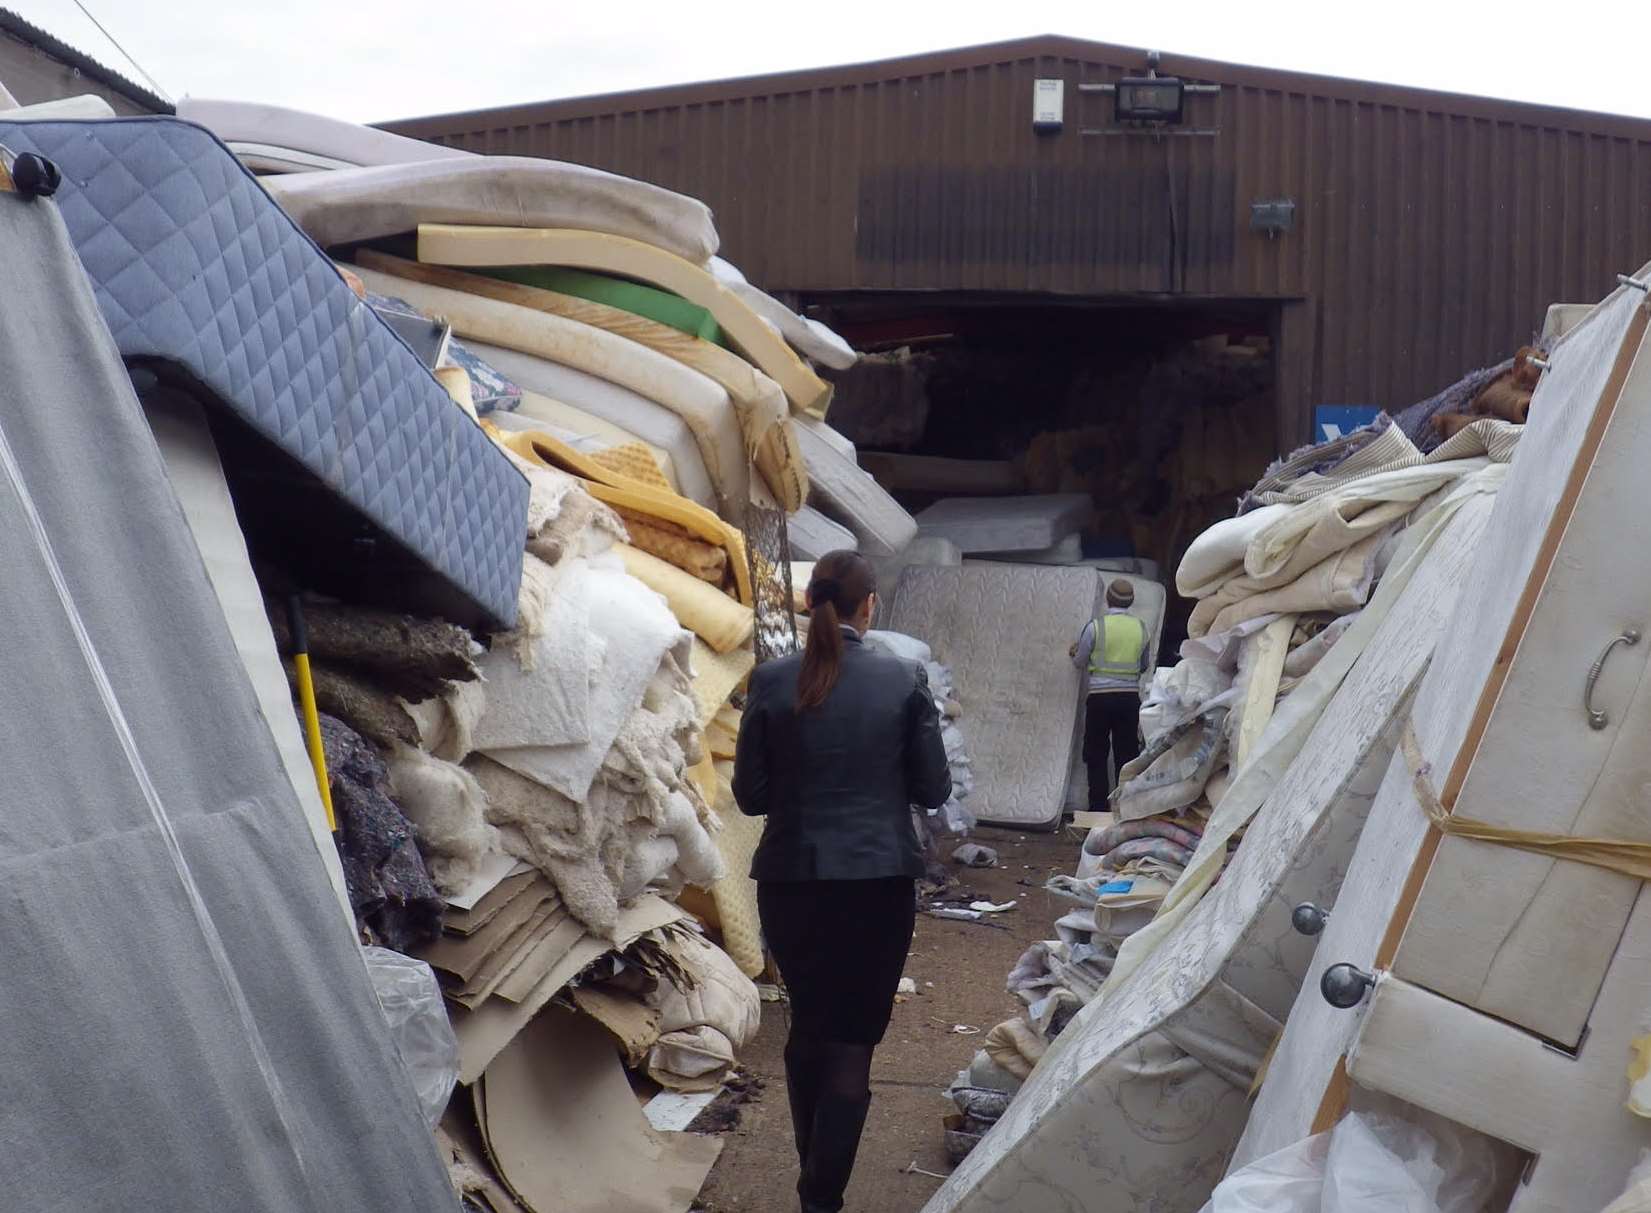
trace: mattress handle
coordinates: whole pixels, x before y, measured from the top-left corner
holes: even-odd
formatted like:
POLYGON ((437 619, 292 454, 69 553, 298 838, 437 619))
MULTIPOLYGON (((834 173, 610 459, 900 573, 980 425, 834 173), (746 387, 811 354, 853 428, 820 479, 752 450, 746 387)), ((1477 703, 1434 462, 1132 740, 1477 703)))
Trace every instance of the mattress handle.
POLYGON ((1593 708, 1592 699, 1596 684, 1611 653, 1619 644, 1631 647, 1638 644, 1642 634, 1636 629, 1629 628, 1609 642, 1604 650, 1591 666, 1584 689, 1583 704, 1591 729, 1598 731, 1607 727, 1609 719, 1607 712, 1593 708))

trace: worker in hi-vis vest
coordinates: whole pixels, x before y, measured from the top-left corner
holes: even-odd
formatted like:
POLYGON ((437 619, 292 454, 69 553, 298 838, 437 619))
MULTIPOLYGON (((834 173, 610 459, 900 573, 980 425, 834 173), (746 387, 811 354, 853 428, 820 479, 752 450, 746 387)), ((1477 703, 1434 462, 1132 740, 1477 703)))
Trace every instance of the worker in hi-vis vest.
POLYGON ((1145 623, 1129 612, 1135 598, 1132 584, 1122 577, 1114 579, 1106 590, 1106 614, 1086 624, 1077 643, 1069 650, 1077 667, 1087 673, 1088 686, 1083 753, 1088 772, 1089 806, 1093 812, 1107 809, 1112 786, 1109 758, 1119 772, 1140 753, 1139 722, 1140 684, 1149 656, 1145 623))

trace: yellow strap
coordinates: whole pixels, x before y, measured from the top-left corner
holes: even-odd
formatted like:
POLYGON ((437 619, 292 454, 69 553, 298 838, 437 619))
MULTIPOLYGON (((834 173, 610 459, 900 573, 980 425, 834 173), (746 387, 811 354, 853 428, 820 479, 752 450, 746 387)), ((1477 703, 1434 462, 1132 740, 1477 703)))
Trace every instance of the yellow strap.
POLYGON ((1445 808, 1430 781, 1431 768, 1422 755, 1413 722, 1407 719, 1400 744, 1419 800, 1434 827, 1444 835, 1467 838, 1530 852, 1552 859, 1582 863, 1643 880, 1651 880, 1651 842, 1529 832, 1459 817, 1445 808))

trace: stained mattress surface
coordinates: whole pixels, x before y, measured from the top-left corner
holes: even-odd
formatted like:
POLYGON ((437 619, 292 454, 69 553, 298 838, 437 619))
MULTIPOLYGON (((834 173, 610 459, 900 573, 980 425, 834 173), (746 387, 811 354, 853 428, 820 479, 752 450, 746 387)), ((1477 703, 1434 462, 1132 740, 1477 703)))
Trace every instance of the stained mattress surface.
POLYGON ((525 480, 425 370, 410 349, 357 298, 318 248, 280 210, 227 149, 203 128, 168 117, 96 121, 0 123, 0 141, 14 152, 37 151, 57 164, 64 178, 55 200, 121 354, 129 363, 160 361, 179 367, 264 438, 278 446, 475 608, 476 622, 509 625, 515 620, 528 492, 525 480))
POLYGON ((159 452, 55 208, 0 191, 0 274, 10 305, 0 315, 0 611, 26 641, 1 646, 0 852, 6 896, 0 908, 0 1070, 15 1090, 39 1093, 28 1113, 10 1113, 0 1140, 5 1209, 281 1213, 453 1213, 453 1192, 333 891, 159 452))
POLYGON ((1049 828, 1060 820, 1074 745, 1081 689, 1079 675, 1068 656, 1068 648, 1097 610, 1101 580, 1094 570, 1039 566, 977 564, 958 567, 910 567, 903 572, 886 627, 929 642, 937 659, 952 668, 967 718, 966 738, 978 782, 968 807, 982 822, 1027 828, 1049 828))

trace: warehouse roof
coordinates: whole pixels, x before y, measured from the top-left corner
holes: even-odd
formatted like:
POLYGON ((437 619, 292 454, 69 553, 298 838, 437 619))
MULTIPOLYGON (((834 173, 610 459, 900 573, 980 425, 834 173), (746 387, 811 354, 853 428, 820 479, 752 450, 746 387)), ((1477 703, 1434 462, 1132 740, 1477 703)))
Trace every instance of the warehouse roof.
POLYGON ((0 8, 0 33, 33 47, 126 98, 134 104, 154 113, 167 114, 174 112, 173 105, 153 92, 137 84, 8 9, 0 8))
MULTIPOLYGON (((642 111, 934 75, 997 63, 1043 59, 1145 64, 1147 50, 1051 34, 875 61, 586 96, 385 122, 381 125, 407 134, 451 132, 475 120, 494 126, 536 124, 595 114, 642 111)), ((1165 53, 1158 68, 1164 75, 1407 109, 1642 139, 1651 131, 1650 120, 1455 93, 1236 64, 1165 53)))

